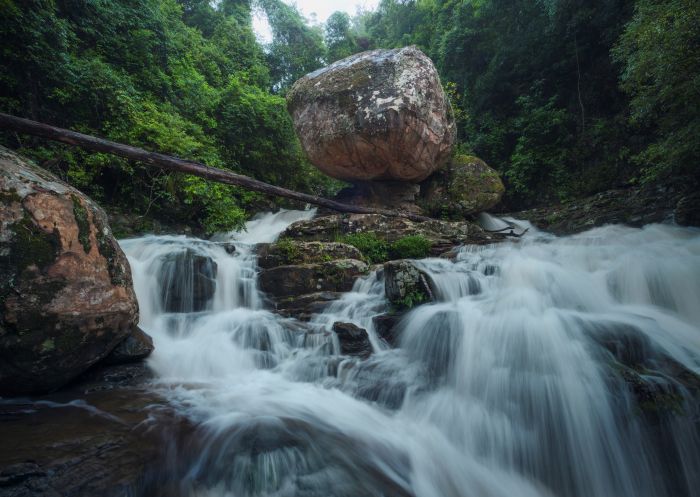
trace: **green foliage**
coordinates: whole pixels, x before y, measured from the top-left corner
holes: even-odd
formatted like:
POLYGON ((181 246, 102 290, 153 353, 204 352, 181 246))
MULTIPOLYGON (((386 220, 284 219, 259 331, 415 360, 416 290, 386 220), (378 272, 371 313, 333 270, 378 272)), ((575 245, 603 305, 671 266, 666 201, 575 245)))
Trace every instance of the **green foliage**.
POLYGON ((300 262, 302 257, 301 252, 298 245, 292 240, 288 238, 282 238, 276 242, 275 249, 279 251, 284 261, 284 264, 292 264, 300 262))
MULTIPOLYGON (((281 0, 24 0, 0 0, 0 108, 6 112, 226 168, 285 187, 325 196, 333 195, 343 184, 322 174, 305 159, 281 96, 297 78, 330 62, 369 48, 417 45, 435 61, 455 113, 459 152, 477 155, 499 171, 507 183, 505 203, 512 209, 579 196, 640 179, 650 181, 673 174, 696 175, 700 149, 700 4, 692 0, 613 0, 595 3, 579 0, 381 0, 375 11, 363 11, 353 18, 336 11, 324 25, 309 25, 296 8, 281 0), (270 22, 273 38, 268 46, 259 45, 252 30, 251 8, 262 9, 270 22)), ((92 154, 2 132, 0 142, 18 149, 106 205, 165 220, 178 220, 208 233, 238 226, 261 198, 235 188, 207 184, 201 180, 159 172, 103 154, 92 154)), ((368 259, 383 259, 381 243, 373 244, 368 259)))
POLYGON ((433 244, 427 239, 420 235, 408 235, 397 240, 390 245, 389 254, 392 259, 421 259, 429 256, 430 250, 433 244))
POLYGON ((616 60, 622 67, 621 81, 623 89, 631 95, 631 119, 636 125, 649 127, 652 139, 635 158, 642 167, 642 173, 646 180, 652 180, 673 173, 681 172, 697 174, 700 152, 700 4, 693 0, 667 0, 663 1, 637 0, 634 16, 627 26, 613 52, 616 60))
POLYGON ((327 61, 330 63, 349 56, 359 51, 355 36, 351 28, 351 20, 349 14, 342 12, 334 12, 327 20, 325 26, 325 36, 324 40, 327 48, 327 61))
POLYGON ((429 300, 429 297, 423 292, 417 290, 413 290, 407 293, 403 298, 393 301, 392 304, 397 310, 402 310, 411 309, 416 306, 426 302, 429 300))
POLYGON ((389 48, 414 43, 425 51, 436 63, 457 118, 458 149, 481 157, 498 170, 507 182, 505 202, 513 208, 591 193, 631 179, 635 173, 628 160, 634 148, 649 137, 634 131, 626 120, 628 98, 617 88, 619 70, 609 52, 632 16, 631 2, 623 0, 592 4, 583 0, 478 0, 466 1, 444 0, 382 0, 376 12, 363 14, 363 23, 376 46, 389 48))
POLYGON ((524 96, 517 100, 522 109, 522 115, 514 120, 514 124, 519 136, 505 175, 515 193, 530 202, 537 195, 546 192, 561 201, 566 196, 568 189, 566 170, 566 154, 570 147, 573 136, 570 130, 575 126, 565 108, 556 108, 556 99, 552 98, 543 105, 537 105, 531 97, 524 96))
MULTIPOLYGON (((127 0, 90 2, 70 0, 28 0, 24 2, 0 2, 0 108, 19 115, 219 167, 229 168, 289 188, 322 195, 337 188, 337 183, 323 176, 308 164, 295 135, 283 98, 270 93, 271 87, 319 66, 323 52, 321 34, 308 28, 296 11, 279 2, 267 2, 273 27, 280 36, 297 28, 318 45, 310 52, 291 38, 286 40, 285 65, 268 68, 268 55, 254 38, 249 0, 127 0)), ((247 207, 259 202, 260 197, 236 188, 208 183, 200 179, 156 171, 104 154, 91 154, 13 135, 0 133, 0 142, 18 149, 101 202, 125 211, 190 225, 208 233, 242 226, 247 207)))
POLYGON ((326 48, 323 43, 323 36, 320 27, 310 27, 295 7, 289 5, 281 0, 257 0, 257 4, 262 8, 267 16, 272 32, 273 38, 267 49, 267 58, 274 90, 283 93, 291 84, 302 76, 322 66, 325 60, 326 48))
POLYGON ((357 233, 344 235, 337 238, 338 242, 349 244, 357 248, 368 262, 373 264, 382 263, 394 259, 414 258, 415 259, 424 258, 428 256, 432 245, 431 241, 420 235, 411 235, 403 237, 391 243, 379 237, 373 232, 361 232, 357 233))
POLYGON ((374 264, 384 262, 388 260, 389 252, 389 245, 387 241, 378 237, 374 232, 361 232, 360 233, 348 234, 338 238, 337 242, 345 243, 354 246, 360 251, 367 261, 374 264))

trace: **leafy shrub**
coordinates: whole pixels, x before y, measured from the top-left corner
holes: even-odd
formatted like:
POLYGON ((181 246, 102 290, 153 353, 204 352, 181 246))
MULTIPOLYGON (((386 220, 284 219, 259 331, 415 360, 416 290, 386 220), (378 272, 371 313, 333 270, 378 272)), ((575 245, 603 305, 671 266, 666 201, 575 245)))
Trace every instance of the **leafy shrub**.
POLYGON ((339 242, 346 243, 357 248, 370 263, 380 263, 388 260, 389 250, 389 245, 386 240, 378 238, 375 233, 367 232, 344 235, 338 239, 339 242))
POLYGON ((374 232, 362 232, 358 233, 345 235, 338 237, 337 241, 351 245, 357 248, 363 255, 366 260, 371 263, 381 263, 388 260, 409 258, 418 259, 428 257, 432 243, 427 239, 420 235, 412 235, 403 237, 392 243, 380 238, 374 232))
POLYGON ((418 259, 428 257, 432 243, 424 237, 420 235, 411 235, 400 238, 391 245, 389 251, 392 259, 403 259, 407 258, 418 259))

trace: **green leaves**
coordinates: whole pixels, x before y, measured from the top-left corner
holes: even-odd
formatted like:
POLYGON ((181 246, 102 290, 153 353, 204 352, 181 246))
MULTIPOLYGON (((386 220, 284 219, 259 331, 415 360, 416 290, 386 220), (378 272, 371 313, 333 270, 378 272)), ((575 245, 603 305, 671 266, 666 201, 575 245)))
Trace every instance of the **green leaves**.
POLYGON ((638 0, 633 17, 613 51, 614 58, 622 66, 621 85, 631 97, 630 106, 632 122, 640 126, 650 126, 653 139, 636 157, 646 180, 653 180, 674 172, 696 173, 700 151, 700 4, 692 0, 668 0, 662 1, 638 0))

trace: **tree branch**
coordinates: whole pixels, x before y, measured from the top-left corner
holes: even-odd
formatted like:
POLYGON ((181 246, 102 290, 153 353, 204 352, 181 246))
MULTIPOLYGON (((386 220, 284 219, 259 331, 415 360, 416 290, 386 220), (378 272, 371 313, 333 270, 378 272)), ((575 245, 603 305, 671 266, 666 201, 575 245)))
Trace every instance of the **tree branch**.
POLYGON ((56 127, 6 114, 0 112, 0 129, 4 129, 36 136, 93 151, 106 153, 141 162, 153 167, 193 175, 217 182, 241 187, 268 195, 277 196, 320 206, 343 213, 376 214, 392 217, 402 217, 417 221, 426 221, 432 218, 406 212, 350 205, 319 197, 282 188, 230 171, 207 166, 203 164, 149 151, 143 149, 56 127))

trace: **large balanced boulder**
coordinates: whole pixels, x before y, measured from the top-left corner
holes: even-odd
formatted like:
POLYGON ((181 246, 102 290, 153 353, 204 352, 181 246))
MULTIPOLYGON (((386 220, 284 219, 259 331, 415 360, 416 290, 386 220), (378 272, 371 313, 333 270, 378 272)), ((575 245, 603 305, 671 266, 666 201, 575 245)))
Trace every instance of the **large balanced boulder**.
POLYGON ((0 146, 0 395, 45 391, 61 386, 106 356, 135 329, 138 318, 138 307, 132 284, 130 269, 126 258, 110 231, 105 213, 87 197, 53 176, 0 146))
POLYGON ((390 50, 374 50, 353 55, 307 75, 296 82, 287 96, 288 106, 297 133, 304 149, 313 164, 326 174, 342 180, 392 180, 418 182, 426 178, 449 158, 455 132, 455 126, 449 102, 441 86, 437 71, 428 57, 414 46, 390 50))
POLYGON ((433 216, 446 217, 453 219, 462 219, 466 216, 488 210, 499 203, 505 190, 504 186, 497 172, 491 168, 482 160, 476 157, 464 155, 456 155, 447 166, 432 175, 421 184, 421 204, 425 213, 433 216))

